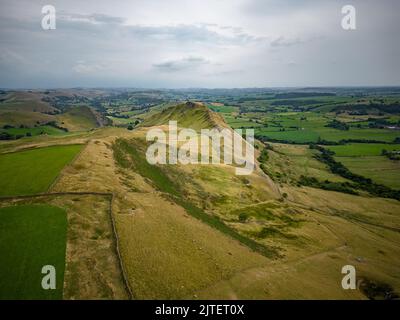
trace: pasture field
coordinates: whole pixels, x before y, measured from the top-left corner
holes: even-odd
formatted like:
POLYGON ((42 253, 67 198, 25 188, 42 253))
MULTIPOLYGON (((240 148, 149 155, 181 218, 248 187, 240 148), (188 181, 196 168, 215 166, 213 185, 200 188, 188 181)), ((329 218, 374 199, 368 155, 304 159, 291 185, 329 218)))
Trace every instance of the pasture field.
MULTIPOLYGON (((277 105, 274 112, 244 112, 239 115, 237 110, 229 112, 230 108, 224 109, 221 107, 211 107, 211 109, 221 113, 228 124, 233 128, 255 128, 255 133, 259 136, 277 141, 293 143, 316 143, 320 140, 335 142, 349 139, 382 141, 387 143, 393 142, 396 138, 400 137, 400 132, 396 130, 377 128, 370 128, 366 120, 371 118, 371 115, 358 117, 354 116, 336 115, 333 113, 309 111, 296 112, 288 110, 280 113, 277 105), (349 123, 349 130, 341 130, 327 126, 334 118, 349 123), (364 119, 366 121, 357 121, 364 119)), ((395 122, 398 117, 392 116, 388 119, 395 122)), ((379 115, 375 118, 382 118, 379 115)))
POLYGON ((335 157, 336 161, 340 162, 353 172, 355 173, 371 179, 377 183, 382 184, 395 189, 400 189, 400 161, 394 161, 389 159, 384 156, 365 156, 363 157, 335 157))
POLYGON ((334 152, 337 157, 349 157, 372 156, 380 156, 383 150, 391 151, 395 151, 400 150, 400 144, 381 144, 367 143, 369 144, 363 143, 350 143, 350 144, 334 146, 327 146, 326 148, 334 152))
POLYGON ((255 133, 261 136, 271 139, 291 142, 300 143, 317 143, 319 139, 327 141, 338 142, 342 140, 352 139, 365 140, 372 140, 386 142, 393 142, 400 134, 398 131, 386 129, 364 128, 356 128, 352 127, 348 130, 338 130, 333 128, 325 127, 325 124, 321 124, 317 122, 315 123, 305 123, 297 128, 294 128, 295 125, 290 125, 290 127, 276 127, 272 126, 266 127, 256 128, 255 133))
POLYGON ((107 118, 111 120, 113 124, 114 125, 118 126, 119 125, 126 125, 134 123, 134 122, 135 121, 130 118, 122 118, 110 116, 107 116, 107 118))
POLYGON ((66 132, 52 126, 44 125, 45 126, 40 126, 29 128, 18 128, 0 129, 0 132, 6 132, 12 135, 22 135, 24 136, 30 133, 33 136, 42 135, 40 134, 53 135, 59 135, 66 134, 66 132))
POLYGON ((0 254, 1 258, 0 269, 0 299, 61 299, 63 292, 66 244, 67 222, 66 212, 58 207, 46 205, 21 205, 1 208, 0 209, 0 254), (56 270, 56 290, 42 290, 41 281, 44 276, 41 271, 44 265, 53 265, 56 270))
POLYGON ((269 139, 281 141, 285 141, 297 143, 303 143, 318 142, 319 135, 315 132, 308 130, 273 131, 266 130, 263 128, 255 130, 255 133, 259 136, 269 139))
POLYGON ((78 152, 82 149, 83 145, 74 144, 76 145, 63 145, 33 149, 0 155, 0 196, 6 196, 27 195, 34 194, 46 191, 64 166, 70 162, 78 152))
POLYGON ((219 105, 210 105, 208 106, 212 111, 217 112, 224 113, 228 113, 237 112, 238 110, 238 108, 233 106, 219 105))
POLYGON ((249 128, 262 127, 262 124, 255 121, 252 121, 252 119, 244 117, 235 117, 228 115, 224 115, 224 118, 227 123, 234 129, 241 128, 249 128))
POLYGON ((337 142, 344 139, 350 139, 373 140, 387 142, 393 142, 396 138, 400 136, 400 132, 393 130, 387 129, 381 129, 369 128, 367 129, 351 128, 347 131, 338 130, 331 128, 320 128, 315 131, 321 136, 319 137, 324 140, 337 142))

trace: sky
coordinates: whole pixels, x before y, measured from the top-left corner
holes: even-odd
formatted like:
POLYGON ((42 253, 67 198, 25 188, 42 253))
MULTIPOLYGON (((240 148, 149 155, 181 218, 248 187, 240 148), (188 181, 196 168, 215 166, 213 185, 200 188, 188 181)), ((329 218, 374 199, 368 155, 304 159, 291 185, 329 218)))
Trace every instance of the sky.
POLYGON ((400 18, 400 0, 221 0, 120 0, 106 1, 48 0, 44 1, 28 0, 0 0, 0 88, 128 87, 143 88, 195 88, 284 87, 328 86, 375 86, 400 85, 400 18), (352 5, 356 10, 356 30, 344 30, 340 24, 344 15, 341 11, 344 5, 352 5), (43 30, 41 23, 43 18, 42 7, 51 4, 56 10, 56 30, 43 30))

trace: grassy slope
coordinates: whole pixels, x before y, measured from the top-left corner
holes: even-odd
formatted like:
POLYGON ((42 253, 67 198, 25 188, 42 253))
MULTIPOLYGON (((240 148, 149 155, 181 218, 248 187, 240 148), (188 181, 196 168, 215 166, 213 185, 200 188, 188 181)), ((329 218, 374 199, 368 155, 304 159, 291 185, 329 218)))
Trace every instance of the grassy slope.
MULTIPOLYGON (((120 248, 129 282, 133 290, 134 297, 139 299, 150 298, 162 299, 194 297, 191 293, 226 278, 230 277, 244 269, 264 265, 268 259, 250 250, 243 245, 188 214, 179 206, 151 187, 149 180, 143 178, 133 170, 123 169, 116 165, 110 146, 116 136, 131 138, 138 132, 124 129, 116 129, 104 128, 98 131, 98 135, 87 145, 82 154, 73 164, 65 169, 61 178, 52 191, 82 191, 113 192, 115 196, 113 204, 113 211, 118 233, 120 248)), ((86 233, 87 227, 97 227, 98 204, 96 200, 90 207, 88 202, 86 208, 94 211, 81 210, 84 223, 80 232, 86 233)), ((79 242, 82 249, 86 248, 86 243, 96 244, 93 239, 88 241, 73 233, 70 238, 75 242, 79 242)), ((93 265, 76 256, 75 260, 87 269, 93 265)), ((108 262, 101 257, 94 262, 99 266, 96 271, 102 271, 100 263, 108 262)), ((98 249, 104 251, 110 247, 103 245, 96 245, 98 249)), ((80 284, 87 298, 91 292, 85 291, 85 283, 80 284)), ((77 221, 72 216, 71 220, 78 231, 80 227, 76 225, 77 221)), ((105 274, 109 274, 107 264, 104 264, 105 274)), ((97 272, 92 278, 97 279, 97 272)), ((78 206, 82 202, 75 202, 78 206)))
POLYGON ((183 197, 181 188, 169 178, 161 168, 149 164, 145 158, 143 144, 138 141, 140 140, 132 140, 128 142, 124 140, 117 140, 116 144, 114 144, 114 154, 119 164, 126 168, 133 166, 136 172, 146 178, 150 179, 157 189, 168 194, 174 202, 183 207, 189 214, 205 223, 226 234, 246 245, 253 250, 258 252, 268 257, 276 257, 277 253, 275 249, 261 245, 254 241, 238 233, 233 229, 229 227, 216 217, 206 214, 205 212, 183 197))
POLYGON ((6 100, 0 103, 0 110, 14 111, 31 112, 51 112, 55 110, 54 108, 50 106, 47 102, 42 101, 42 96, 40 93, 26 92, 17 92, 11 93, 7 96, 6 100))
POLYGON ((82 145, 68 145, 64 146, 57 146, 28 150, 19 152, 0 155, 0 196, 23 195, 45 192, 57 176, 62 168, 73 159, 76 154, 81 150, 82 145))
POLYGON ((26 126, 31 127, 38 124, 43 124, 55 120, 55 116, 37 112, 21 111, 0 111, 0 127, 3 127, 5 125, 9 125, 18 126, 22 125, 26 126))
POLYGON ((65 211, 59 208, 47 205, 25 205, 2 208, 0 210, 0 254, 1 258, 0 269, 0 299, 61 299, 63 290, 67 224, 67 219, 65 211), (41 270, 44 265, 53 265, 56 269, 56 290, 43 290, 41 286, 42 275, 41 270))
POLYGON ((265 164, 265 166, 272 177, 273 177, 278 181, 289 183, 289 182, 294 183, 299 179, 301 175, 317 178, 319 180, 329 180, 333 182, 344 182, 346 179, 331 173, 324 164, 314 158, 315 152, 316 151, 310 150, 308 146, 299 145, 277 144, 272 144, 274 151, 268 151, 269 159, 265 164))
POLYGON ((57 116, 58 121, 61 126, 66 128, 70 131, 83 131, 98 127, 98 124, 95 116, 93 112, 89 107, 85 106, 80 106, 71 108, 64 113, 57 116))
POLYGON ((55 117, 46 113, 55 111, 55 109, 45 102, 41 100, 41 95, 38 93, 18 92, 8 94, 5 101, 0 102, 0 125, 1 127, 7 124, 16 126, 23 125, 31 127, 39 123, 44 123, 55 120, 55 117))

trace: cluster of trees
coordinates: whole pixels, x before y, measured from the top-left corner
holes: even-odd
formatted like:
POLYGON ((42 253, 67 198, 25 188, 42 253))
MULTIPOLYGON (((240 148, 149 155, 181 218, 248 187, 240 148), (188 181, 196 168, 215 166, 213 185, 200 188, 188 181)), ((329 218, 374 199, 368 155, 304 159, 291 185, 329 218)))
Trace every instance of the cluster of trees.
POLYGON ((138 120, 139 119, 135 120, 134 124, 129 124, 127 127, 128 130, 133 130, 135 126, 136 126, 141 122, 138 120))
POLYGON ((264 136, 256 134, 255 133, 255 138, 260 141, 265 142, 275 142, 289 144, 300 144, 298 145, 304 144, 311 143, 313 142, 297 142, 289 140, 283 139, 276 139, 268 138, 264 136))
POLYGON ((400 200, 400 190, 395 190, 383 185, 375 183, 370 179, 357 174, 352 173, 349 169, 345 167, 342 163, 338 162, 333 158, 334 152, 326 149, 320 146, 311 144, 309 148, 318 150, 320 153, 315 156, 316 159, 326 164, 330 169, 332 173, 337 174, 345 178, 354 182, 353 186, 358 189, 366 191, 373 195, 386 198, 391 198, 395 199, 400 200))
POLYGON ((258 160, 260 163, 260 169, 266 174, 273 180, 274 180, 273 174, 272 176, 265 164, 269 159, 268 149, 269 150, 273 150, 272 146, 269 144, 264 144, 264 147, 260 154, 259 158, 258 156, 258 160))
POLYGON ((339 121, 335 119, 331 120, 326 126, 327 127, 331 127, 339 130, 343 130, 345 131, 349 130, 349 125, 347 123, 339 121))
POLYGON ((388 151, 385 149, 383 149, 381 153, 382 155, 387 157, 388 159, 397 161, 400 160, 400 151, 388 151))
POLYGON ((0 140, 17 140, 26 136, 31 136, 33 135, 29 132, 28 132, 25 134, 11 134, 5 131, 0 131, 0 140))
POLYGON ((7 133, 9 132, 1 131, 0 134, 0 140, 13 140, 22 138, 25 135, 14 135, 7 133))
POLYGON ((368 118, 368 126, 371 128, 384 128, 384 126, 393 125, 393 124, 386 120, 387 119, 379 118, 368 118))
POLYGON ((259 158, 258 156, 258 160, 260 163, 264 163, 269 160, 269 156, 268 151, 265 147, 261 152, 259 158))
POLYGON ((51 126, 60 130, 65 131, 63 132, 67 132, 70 131, 66 128, 60 126, 54 121, 49 121, 51 122, 47 122, 46 125, 51 126))
MULTIPOLYGON (((6 131, 0 131, 0 140, 16 140, 21 138, 25 136, 31 136, 31 134, 29 131, 26 135, 22 134, 12 134, 6 131)), ((4 124, 3 129, 10 129, 15 128, 14 126, 10 125, 5 125, 4 124)), ((20 128, 26 128, 26 126, 22 125, 20 125, 20 128)))
MULTIPOLYGON (((24 134, 12 134, 6 131, 0 131, 0 140, 17 140, 24 137, 28 137, 32 136, 32 132, 27 132, 24 134)), ((60 127, 55 121, 51 121, 44 124, 50 126, 51 126, 63 131, 68 132, 68 128, 60 127)), ((2 127, 6 130, 15 128, 15 126, 11 125, 5 125, 2 127)), ((29 129, 29 127, 25 125, 21 124, 18 128, 25 129, 29 129)), ((45 134, 45 131, 42 131, 38 134, 45 134)), ((35 127, 37 126, 36 124, 35 127)))

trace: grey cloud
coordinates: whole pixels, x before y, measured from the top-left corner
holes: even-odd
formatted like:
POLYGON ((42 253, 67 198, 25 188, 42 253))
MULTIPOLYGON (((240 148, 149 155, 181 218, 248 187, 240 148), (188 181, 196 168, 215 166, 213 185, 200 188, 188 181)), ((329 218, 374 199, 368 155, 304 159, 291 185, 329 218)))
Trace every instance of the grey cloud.
POLYGON ((195 14, 186 8, 180 9, 180 1, 170 0, 167 6, 165 0, 144 1, 130 0, 113 3, 102 0, 79 2, 75 0, 54 0, 57 11, 57 29, 49 31, 41 30, 41 3, 37 1, 23 0, 18 1, 2 0, 0 4, 0 86, 103 86, 111 85, 162 86, 228 86, 343 85, 393 85, 400 84, 400 65, 397 59, 400 55, 400 44, 398 40, 400 0, 352 0, 357 9, 357 31, 348 33, 340 27, 340 7, 347 0, 244 0, 228 7, 220 5, 223 1, 205 0, 205 4, 195 14), (160 7, 174 8, 172 12, 155 10, 160 7), (187 74, 180 70, 191 70, 187 74))
POLYGON ((90 32, 102 30, 106 33, 109 33, 116 29, 126 36, 132 36, 138 38, 145 38, 161 40, 167 40, 179 42, 195 42, 215 44, 230 44, 234 45, 260 41, 264 41, 264 38, 254 36, 245 32, 240 27, 217 25, 219 24, 208 24, 204 23, 190 24, 164 25, 144 25, 140 24, 132 25, 127 25, 125 18, 101 14, 95 14, 87 15, 71 13, 62 13, 59 18, 66 27, 77 28, 82 31, 86 30, 90 32), (230 35, 218 31, 226 31, 230 31, 230 35))
POLYGON ((180 42, 187 42, 215 44, 227 44, 236 45, 258 41, 261 39, 246 33, 233 33, 230 35, 226 35, 213 30, 205 25, 189 24, 181 24, 177 25, 149 26, 140 25, 126 26, 125 28, 126 32, 137 37, 144 37, 162 40, 170 40, 180 42))
POLYGON ((172 60, 156 64, 153 65, 153 67, 161 71, 166 72, 174 72, 196 68, 202 65, 209 64, 209 61, 201 57, 189 57, 177 60, 172 60))
POLYGON ((65 21, 72 22, 85 22, 95 24, 123 24, 126 20, 125 18, 112 16, 109 15, 96 13, 88 15, 73 13, 71 13, 61 12, 58 16, 57 18, 65 21))
POLYGON ((282 36, 281 36, 271 41, 270 45, 273 47, 287 47, 295 45, 304 43, 304 41, 298 38, 294 39, 288 39, 282 36))

